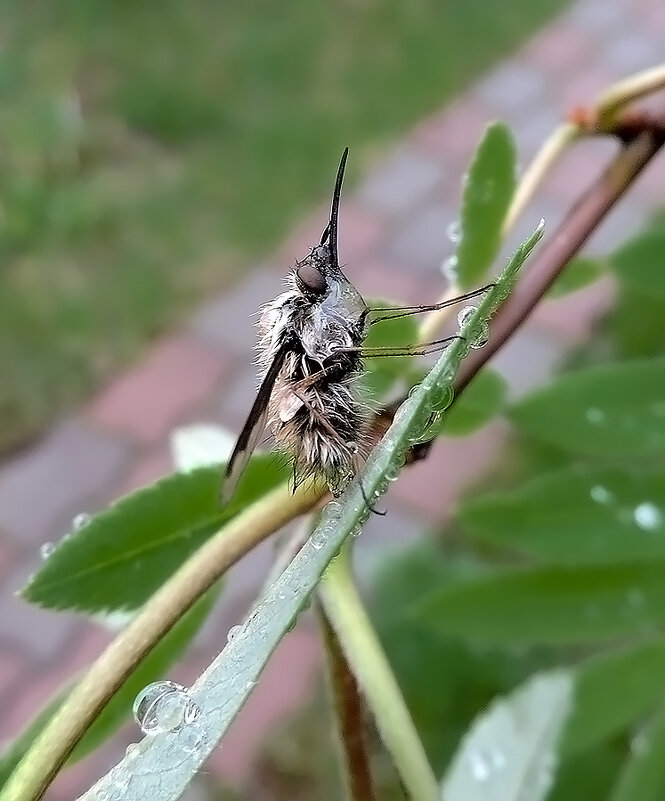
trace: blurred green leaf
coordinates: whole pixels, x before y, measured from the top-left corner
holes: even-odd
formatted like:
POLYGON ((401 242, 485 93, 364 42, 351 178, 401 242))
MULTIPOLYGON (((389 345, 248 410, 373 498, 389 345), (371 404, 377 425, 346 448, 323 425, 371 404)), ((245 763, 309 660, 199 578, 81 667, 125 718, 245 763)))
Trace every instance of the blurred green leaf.
POLYGON ((618 356, 632 359, 642 357, 662 356, 665 339, 665 298, 651 293, 647 290, 640 290, 621 283, 616 305, 609 318, 607 325, 618 356))
POLYGON ((548 291, 546 297, 552 299, 559 298, 583 288, 597 280, 606 271, 606 265, 602 260, 595 258, 582 256, 572 259, 548 291))
MULTIPOLYGON (((412 357, 395 357, 390 356, 364 359, 366 371, 363 377, 363 382, 374 399, 382 399, 399 378, 406 374, 412 361, 412 357)), ((418 327, 415 315, 392 320, 386 320, 371 327, 365 343, 366 347, 398 347, 412 345, 418 341, 418 327)), ((382 299, 373 299, 365 302, 371 308, 399 308, 400 303, 382 299)))
POLYGON ((631 634, 650 634, 665 623, 665 569, 661 563, 651 564, 628 564, 570 568, 561 566, 501 571, 493 575, 463 582, 435 590, 412 609, 415 619, 424 617, 443 634, 454 635, 474 643, 510 645, 519 644, 575 644, 608 639, 631 634))
POLYGON ((448 436, 464 436, 483 426, 498 413, 503 407, 507 391, 507 386, 501 375, 489 368, 485 368, 476 376, 453 406, 443 414, 441 421, 440 434, 448 436))
POLYGON ((618 457, 635 457, 661 455, 665 453, 665 360, 657 359, 649 361, 639 361, 588 368, 569 373, 557 379, 543 389, 530 395, 513 408, 511 415, 518 427, 528 434, 573 452, 599 456, 618 457))
POLYGON ((556 780, 548 801, 606 801, 617 771, 617 763, 624 757, 623 749, 615 743, 604 743, 594 748, 580 753, 571 758, 563 759, 557 772, 556 780))
POLYGON ((614 252, 609 258, 610 267, 620 276, 622 283, 639 291, 665 299, 665 234, 649 229, 647 232, 636 237, 614 252))
POLYGON ((632 755, 627 759, 608 801, 661 801, 665 795, 665 709, 660 709, 648 724, 633 738, 631 746, 632 755))
POLYGON ((87 525, 65 537, 22 592, 24 598, 36 604, 53 609, 71 609, 93 613, 136 609, 146 601, 194 550, 250 503, 284 480, 286 476, 273 454, 254 454, 228 507, 220 508, 221 467, 205 467, 186 473, 174 474, 119 500, 93 518, 87 525))
POLYGON ((659 638, 595 656, 581 663, 577 669, 574 710, 566 726, 561 745, 561 754, 565 756, 579 753, 623 731, 634 721, 648 712, 653 705, 665 697, 665 685, 662 680, 665 673, 665 639, 659 638))
POLYGON ((665 558, 665 470, 639 471, 621 467, 569 467, 563 470, 539 476, 508 492, 493 492, 470 499, 460 507, 458 515, 473 535, 483 540, 514 548, 544 560, 568 564, 635 561, 665 558))
POLYGON ((457 286, 463 290, 472 289, 482 281, 501 246, 501 230, 516 187, 516 157, 515 144, 511 133, 506 125, 496 122, 488 127, 477 149, 467 175, 462 201, 460 240, 456 253, 457 261, 455 268, 457 286))
MULTIPOLYGON (((100 746, 130 717, 134 700, 139 691, 148 684, 163 677, 168 668, 175 663, 185 650, 201 627, 218 595, 218 591, 210 591, 175 625, 143 660, 121 686, 90 727, 69 758, 69 764, 79 761, 100 746)), ((0 756, 0 786, 2 786, 18 763, 67 697, 70 690, 66 689, 57 694, 0 756)))
POLYGON ((498 699, 478 717, 464 738, 442 784, 442 800, 447 801, 485 801, 488 797, 495 801, 541 801, 545 799, 553 783, 559 737, 572 707, 573 679, 571 672, 559 670, 535 676, 505 699, 498 699))
POLYGON ((471 649, 457 639, 444 636, 432 621, 410 615, 409 610, 433 589, 485 573, 487 568, 477 559, 450 550, 431 540, 426 540, 395 555, 384 563, 372 586, 371 601, 372 618, 435 772, 440 774, 449 762, 478 710, 484 708, 495 696, 509 691, 542 666, 542 653, 540 662, 530 653, 508 653, 493 649, 471 649))

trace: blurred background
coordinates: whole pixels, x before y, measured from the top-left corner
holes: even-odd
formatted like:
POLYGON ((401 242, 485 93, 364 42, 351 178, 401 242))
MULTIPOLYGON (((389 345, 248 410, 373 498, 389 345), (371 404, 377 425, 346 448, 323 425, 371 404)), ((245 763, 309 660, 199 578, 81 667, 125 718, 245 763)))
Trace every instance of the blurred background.
MULTIPOLYGON (((658 0, 512 0, 500 3, 350 0, 334 4, 162 0, 161 4, 67 0, 58 4, 7 1, 0 11, 0 739, 13 737, 58 686, 97 655, 112 633, 71 616, 38 611, 13 597, 39 562, 40 546, 63 535, 75 513, 95 511, 113 499, 172 470, 167 436, 175 426, 194 421, 217 422, 237 431, 247 411, 254 387, 252 312, 278 290, 282 275, 321 236, 338 159, 345 144, 351 151, 340 226, 340 256, 361 291, 405 302, 432 302, 446 287, 441 265, 453 249, 444 232, 456 220, 462 178, 485 124, 498 117, 513 126, 522 166, 563 116, 621 77, 657 63, 665 51, 665 12, 658 0)), ((443 526, 459 493, 489 467, 506 433, 493 424, 463 441, 452 440, 437 448, 431 460, 402 477, 388 502, 389 514, 359 542, 359 567, 367 583, 388 552, 443 526)), ((318 682, 318 638, 307 620, 286 639, 234 730, 192 793, 213 798, 224 786, 255 787, 256 760, 267 730, 301 705, 318 682)), ((515 399, 547 378, 612 303, 613 284, 603 280, 572 296, 547 304, 497 361, 515 399)), ((190 682, 210 660, 260 587, 273 553, 266 546, 235 568, 223 601, 172 678, 190 682)), ((552 227, 614 149, 611 142, 587 142, 565 159, 518 226, 516 238, 542 215, 552 227)), ((588 252, 604 254, 640 226, 663 186, 663 164, 657 162, 595 236, 588 252)), ((111 745, 58 780, 51 798, 72 798, 108 767, 137 732, 129 725, 111 745)), ((294 786, 269 762, 260 773, 269 797, 296 797, 294 786)), ((280 759, 297 779, 300 769, 295 748, 280 759)))

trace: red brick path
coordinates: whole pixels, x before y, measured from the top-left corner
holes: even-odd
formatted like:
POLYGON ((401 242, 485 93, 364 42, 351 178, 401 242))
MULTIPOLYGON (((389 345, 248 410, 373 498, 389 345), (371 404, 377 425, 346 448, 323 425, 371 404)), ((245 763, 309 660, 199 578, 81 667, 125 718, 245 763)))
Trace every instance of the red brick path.
MULTIPOLYGON (((0 741, 15 733, 57 686, 97 655, 110 635, 72 615, 46 613, 22 603, 12 595, 39 563, 39 544, 59 537, 76 513, 98 509, 118 495, 170 471, 166 439, 171 428, 188 421, 212 421, 238 428, 253 392, 254 376, 249 357, 254 337, 250 314, 275 292, 287 267, 318 239, 326 214, 324 205, 289 237, 270 264, 257 267, 244 283, 200 309, 187 328, 155 344, 150 354, 76 415, 58 425, 32 448, 2 465, 0 475, 0 741)), ((503 118, 515 127, 522 165, 527 163, 542 139, 570 106, 587 102, 611 81, 658 62, 664 53, 665 11, 659 0, 581 0, 506 62, 497 67, 452 104, 421 122, 370 171, 355 193, 344 196, 339 248, 350 275, 364 293, 428 302, 444 288, 439 266, 449 250, 444 230, 456 216, 461 178, 474 144, 489 119, 503 118)), ((373 523, 359 541, 359 561, 367 569, 387 547, 399 545, 450 513, 457 493, 491 461, 503 435, 502 425, 495 424, 465 440, 441 443, 429 461, 407 472, 395 486, 388 501, 389 517, 373 523)), ((247 708, 210 768, 234 780, 242 780, 268 724, 293 705, 314 677, 318 660, 315 634, 305 624, 285 640, 247 708)), ((573 340, 582 338, 610 300, 611 286, 603 282, 568 298, 546 304, 496 360, 516 396, 547 378, 573 340)), ((216 653, 260 584, 270 563, 271 551, 266 545, 235 568, 222 603, 201 634, 186 663, 173 672, 189 682, 216 653)), ((591 141, 570 152, 520 223, 515 239, 542 215, 552 227, 581 186, 595 175, 610 145, 591 141)), ((588 250, 602 253, 639 225, 645 211, 661 196, 665 176, 662 161, 654 165, 592 240, 588 250)), ((53 799, 70 799, 107 768, 135 732, 131 724, 109 747, 87 763, 65 774, 51 791, 53 799)))

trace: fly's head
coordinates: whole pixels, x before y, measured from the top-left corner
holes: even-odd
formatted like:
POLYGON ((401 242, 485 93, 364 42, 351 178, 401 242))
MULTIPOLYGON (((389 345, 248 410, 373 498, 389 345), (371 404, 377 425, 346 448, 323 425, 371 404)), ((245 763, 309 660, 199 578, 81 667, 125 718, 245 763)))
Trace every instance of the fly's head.
POLYGON ((310 304, 310 311, 304 323, 301 336, 304 349, 312 358, 322 361, 340 348, 357 346, 364 339, 366 332, 367 307, 361 295, 340 269, 337 244, 338 211, 344 170, 348 153, 348 148, 343 154, 338 171, 333 198, 330 220, 324 231, 318 246, 314 248, 306 258, 297 264, 294 277, 297 288, 310 304))

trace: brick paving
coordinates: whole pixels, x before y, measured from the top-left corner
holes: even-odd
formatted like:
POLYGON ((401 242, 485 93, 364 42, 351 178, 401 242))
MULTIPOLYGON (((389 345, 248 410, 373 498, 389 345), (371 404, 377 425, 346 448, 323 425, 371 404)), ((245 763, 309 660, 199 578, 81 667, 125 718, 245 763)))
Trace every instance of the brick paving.
MULTIPOLYGON (((253 343, 252 316, 259 304, 273 296, 286 269, 317 240, 327 213, 324 204, 289 235, 270 261, 258 266, 236 288, 202 306, 184 329, 157 343, 144 360, 118 379, 74 417, 60 423, 29 450, 6 461, 0 470, 0 736, 8 739, 59 685, 98 654, 111 635, 72 615, 47 613, 26 606, 12 595, 37 565, 39 544, 60 537, 75 513, 100 509, 110 500, 171 470, 166 437, 174 426, 194 420, 218 422, 237 429, 254 390, 254 372, 248 361, 253 343)), ((343 200, 339 250, 351 277, 363 291, 412 301, 434 298, 444 287, 439 265, 450 249, 444 233, 458 206, 460 182, 472 149, 487 122, 498 116, 514 126, 522 165, 526 163, 544 137, 570 107, 590 101, 596 92, 621 76, 656 63, 665 40, 665 11, 660 0, 580 0, 451 104, 418 122, 343 200)), ((358 543, 358 560, 363 574, 375 567, 384 552, 420 535, 450 514, 456 497, 492 460, 505 435, 505 425, 496 422, 469 438, 439 444, 428 462, 404 474, 387 500, 390 516, 373 522, 358 543)), ((316 632, 307 621, 287 638, 224 747, 210 763, 209 770, 236 781, 245 777, 268 724, 293 707, 314 679, 319 663, 316 632)), ((514 398, 547 379, 573 343, 584 337, 612 300, 612 282, 604 281, 575 295, 543 305, 516 339, 494 361, 509 381, 514 398)), ((200 634, 188 658, 172 674, 190 682, 221 647, 229 627, 240 619, 269 569, 273 548, 268 542, 232 571, 222 603, 200 634)), ((608 152, 608 143, 589 142, 568 155, 518 227, 521 233, 542 214, 552 225, 581 185, 592 179, 608 152)), ((661 196, 664 174, 662 156, 593 238, 589 249, 602 253, 634 230, 655 198, 661 196)), ((53 799, 71 799, 114 761, 136 731, 131 724, 102 753, 60 778, 50 793, 53 799)))

